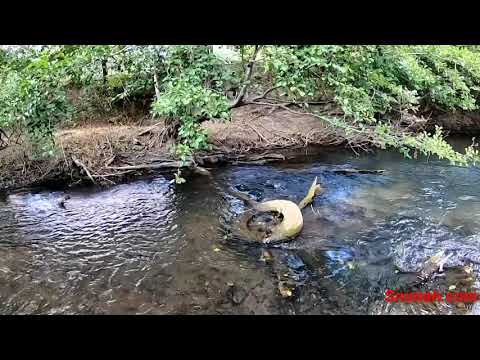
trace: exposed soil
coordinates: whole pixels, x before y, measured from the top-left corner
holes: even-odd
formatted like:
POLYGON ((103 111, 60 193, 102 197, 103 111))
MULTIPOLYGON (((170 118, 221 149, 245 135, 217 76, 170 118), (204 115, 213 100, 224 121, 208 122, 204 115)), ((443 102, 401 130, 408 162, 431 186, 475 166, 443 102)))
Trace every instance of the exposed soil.
MULTIPOLYGON (((110 168, 143 164, 161 161, 174 160, 171 140, 167 139, 164 124, 155 120, 141 118, 140 125, 128 120, 124 125, 112 124, 109 120, 97 121, 93 124, 61 129, 56 133, 57 154, 53 159, 31 161, 25 154, 28 150, 22 145, 12 144, 0 151, 0 189, 4 190, 55 182, 73 184, 92 181, 84 169, 88 169, 94 181, 103 184, 112 184, 150 171, 144 170, 118 172, 110 168), (84 167, 80 166, 72 159, 77 159, 84 167)), ((232 121, 209 120, 202 124, 209 134, 209 140, 212 146, 210 151, 202 152, 202 156, 217 155, 228 155, 231 160, 240 155, 245 162, 249 160, 248 154, 252 154, 252 160, 259 160, 258 154, 268 152, 278 153, 288 149, 310 146, 338 145, 344 143, 344 137, 337 131, 327 127, 314 116, 294 114, 282 109, 263 106, 245 106, 233 110, 232 121)), ((275 156, 269 160, 281 160, 282 156, 275 156)))
POLYGON ((295 147, 313 145, 340 145, 346 140, 337 130, 327 127, 317 118, 308 114, 302 115, 297 114, 273 107, 257 106, 248 105, 234 110, 233 115, 233 121, 228 122, 209 121, 203 124, 209 134, 210 143, 226 151, 248 152, 254 150, 262 150, 295 147))
POLYGON ((449 112, 445 113, 440 113, 433 115, 435 118, 435 123, 445 129, 451 134, 479 136, 480 132, 480 113, 476 112, 466 112, 458 111, 453 113, 449 112))
MULTIPOLYGON (((24 145, 12 144, 0 150, 0 190, 4 190, 50 183, 62 183, 71 185, 93 182, 104 185, 117 183, 153 171, 153 169, 117 170, 126 166, 135 166, 176 160, 172 150, 173 143, 166 135, 164 122, 143 116, 134 117, 127 110, 124 116, 118 115, 113 118, 94 119, 92 123, 85 122, 77 123, 72 127, 58 130, 56 134, 57 155, 47 160, 32 160, 27 156, 28 150, 24 145)), ((198 154, 197 165, 208 167, 218 163, 220 158, 230 161, 259 161, 259 154, 274 154, 267 161, 277 161, 282 159, 281 153, 296 148, 336 146, 348 146, 345 134, 311 115, 292 112, 277 106, 248 105, 233 109, 231 121, 209 120, 201 125, 208 131, 211 150, 198 154), (201 156, 209 158, 207 162, 201 160, 201 156)), ((435 122, 440 124, 451 133, 463 133, 467 127, 470 133, 480 132, 480 114, 458 113, 449 114, 434 114, 435 122)))

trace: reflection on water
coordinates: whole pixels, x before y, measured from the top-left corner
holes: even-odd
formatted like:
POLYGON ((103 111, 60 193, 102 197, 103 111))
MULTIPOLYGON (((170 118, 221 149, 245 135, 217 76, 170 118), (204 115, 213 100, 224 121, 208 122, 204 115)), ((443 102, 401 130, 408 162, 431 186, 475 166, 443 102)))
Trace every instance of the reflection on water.
MULTIPOLYGON (((71 198, 62 210, 57 203, 67 191, 44 191, 12 194, 0 200, 0 314, 20 313, 171 314, 175 313, 244 314, 464 313, 469 309, 450 305, 432 306, 413 304, 388 307, 382 298, 386 288, 399 286, 402 272, 416 271, 427 258, 443 249, 453 253, 445 268, 472 265, 474 279, 480 270, 480 173, 478 169, 453 167, 439 161, 408 161, 393 153, 365 154, 359 157, 336 151, 302 158, 277 166, 242 166, 215 170, 213 179, 194 178, 177 188, 162 177, 117 186, 107 190, 87 189, 68 191, 71 198), (232 222, 245 208, 243 203, 227 194, 228 188, 243 191, 258 200, 287 199, 297 202, 302 198, 316 175, 326 191, 304 210, 304 228, 298 239, 269 250, 271 259, 265 260, 261 248, 248 246, 232 235, 232 222), (331 171, 343 167, 387 170, 383 175, 341 175, 331 171), (280 296, 279 284, 287 284, 293 291, 292 298, 280 296)), ((453 271, 425 286, 447 288, 458 280, 453 271)))

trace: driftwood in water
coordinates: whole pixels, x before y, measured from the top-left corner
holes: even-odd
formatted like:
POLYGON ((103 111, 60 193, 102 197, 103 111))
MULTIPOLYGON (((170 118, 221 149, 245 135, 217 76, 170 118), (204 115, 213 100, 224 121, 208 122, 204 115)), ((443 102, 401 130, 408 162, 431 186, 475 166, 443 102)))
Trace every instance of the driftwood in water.
POLYGON ((144 170, 167 169, 186 168, 197 169, 195 171, 199 173, 206 174, 206 170, 197 165, 197 163, 201 165, 214 164, 221 162, 230 162, 234 164, 243 163, 254 164, 258 164, 262 162, 267 162, 285 160, 285 156, 280 154, 270 153, 268 154, 262 154, 250 156, 227 156, 222 154, 205 156, 196 158, 196 161, 190 160, 183 163, 179 161, 162 159, 154 159, 151 163, 147 163, 135 165, 115 166, 107 166, 106 168, 119 171, 130 170, 144 170), (157 162, 159 160, 162 162, 157 162))
POLYGON ((354 169, 340 169, 336 170, 332 170, 333 173, 344 175, 361 174, 381 174, 385 172, 385 170, 372 170, 354 169))
MULTIPOLYGON (((106 168, 110 169, 123 171, 121 170, 152 170, 156 169, 175 168, 182 167, 182 164, 180 161, 166 161, 166 162, 146 164, 133 165, 121 166, 109 166, 106 168)), ((189 166, 194 164, 191 162, 186 162, 183 166, 189 166)))
POLYGON ((268 159, 270 160, 264 159, 266 160, 261 160, 243 161, 236 161, 232 162, 232 165, 243 165, 241 164, 250 165, 264 165, 278 160, 268 159))
POLYGON ((268 154, 264 154, 245 156, 241 156, 237 157, 237 159, 232 161, 232 165, 242 164, 259 165, 263 165, 272 162, 285 160, 285 156, 281 154, 271 153, 266 153, 268 154))
POLYGON ((62 197, 58 202, 58 206, 64 209, 66 208, 65 206, 65 202, 71 198, 71 196, 70 195, 66 195, 62 197))
POLYGON ((197 166, 191 161, 186 162, 183 164, 179 161, 166 161, 166 162, 147 164, 133 165, 114 167, 108 167, 109 169, 121 171, 124 170, 128 171, 141 170, 148 170, 169 169, 182 168, 182 167, 191 169, 195 174, 206 176, 210 175, 210 173, 207 169, 197 166))

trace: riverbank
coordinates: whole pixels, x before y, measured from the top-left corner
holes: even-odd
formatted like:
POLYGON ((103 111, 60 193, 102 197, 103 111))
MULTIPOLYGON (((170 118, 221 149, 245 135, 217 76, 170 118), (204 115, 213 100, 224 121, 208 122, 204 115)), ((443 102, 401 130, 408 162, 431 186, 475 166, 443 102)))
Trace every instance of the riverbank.
MULTIPOLYGON (((0 151, 0 189, 5 190, 51 183, 77 184, 90 182, 105 185, 121 182, 134 177, 155 171, 172 171, 175 166, 175 158, 172 141, 167 138, 164 123, 151 119, 142 121, 142 126, 133 122, 122 125, 112 125, 108 120, 93 124, 61 129, 56 134, 57 153, 53 158, 46 160, 27 161, 24 154, 26 149, 21 145, 13 144, 0 151), (121 170, 133 166, 139 166, 144 168, 121 170)), ((345 142, 345 137, 337 130, 325 126, 316 118, 307 114, 294 114, 286 110, 262 106, 244 106, 233 111, 232 120, 228 122, 214 121, 206 121, 201 125, 208 132, 211 149, 198 154, 194 162, 207 168, 223 162, 253 161, 260 162, 278 161, 284 158, 280 153, 296 148, 341 145, 345 142)))
MULTIPOLYGON (((31 161, 26 159, 24 146, 13 144, 0 151, 0 190, 10 190, 22 187, 60 183, 67 185, 75 185, 93 183, 103 185, 110 185, 153 172, 172 172, 178 165, 173 149, 173 144, 166 134, 164 123, 151 119, 139 121, 132 119, 122 124, 112 123, 110 118, 96 123, 61 129, 56 133, 57 153, 51 159, 31 161)), ((285 153, 293 149, 339 146, 345 147, 355 143, 340 130, 326 125, 312 115, 289 111, 277 106, 246 105, 232 111, 232 120, 227 122, 211 120, 203 123, 202 127, 208 132, 211 148, 196 155, 190 170, 200 166, 208 168, 217 166, 222 163, 254 162, 261 163, 285 160, 285 153)), ((464 128, 472 129, 473 124, 480 123, 478 114, 457 114, 448 115, 442 114, 436 115, 433 123, 437 123, 437 117, 444 127, 460 134, 464 128)), ((195 175, 203 172, 193 171, 195 175)))

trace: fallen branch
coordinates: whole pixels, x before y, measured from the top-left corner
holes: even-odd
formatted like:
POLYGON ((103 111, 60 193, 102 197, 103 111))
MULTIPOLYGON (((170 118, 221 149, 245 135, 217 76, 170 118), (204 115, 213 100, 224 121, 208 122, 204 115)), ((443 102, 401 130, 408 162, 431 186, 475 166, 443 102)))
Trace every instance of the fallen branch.
POLYGON ((84 170, 89 178, 94 184, 96 183, 90 172, 86 166, 78 159, 74 156, 72 155, 71 157, 73 161, 76 165, 84 170))
POLYGON ((271 153, 264 153, 264 154, 249 156, 247 154, 246 158, 252 160, 252 161, 263 160, 285 160, 285 156, 281 154, 271 153))
POLYGON ((162 122, 159 122, 149 127, 138 134, 138 136, 142 136, 150 132, 156 127, 160 125, 164 124, 164 121, 160 121, 162 122))
POLYGON ((253 98, 253 99, 250 100, 250 102, 254 102, 264 98, 271 92, 276 89, 280 88, 282 86, 275 86, 266 90, 263 94, 253 98))
POLYGON ((247 124, 260 138, 262 140, 266 143, 268 144, 270 143, 257 129, 253 126, 249 124, 247 124))
POLYGON ((332 170, 333 173, 345 175, 358 174, 381 174, 385 172, 385 170, 370 170, 352 169, 343 169, 339 170, 332 170))
POLYGON ((116 155, 113 155, 112 157, 105 162, 105 166, 107 167, 107 166, 111 165, 116 158, 116 155))
POLYGON ((248 161, 236 161, 232 162, 232 165, 264 165, 275 161, 277 161, 273 159, 267 160, 266 158, 266 160, 248 161))
POLYGON ((105 174, 95 174, 91 176, 95 178, 99 177, 102 178, 108 177, 112 177, 119 176, 133 172, 135 170, 127 170, 129 171, 117 172, 119 173, 105 174))
POLYGON ((112 167, 108 166, 107 168, 109 169, 116 170, 143 170, 169 168, 177 168, 187 166, 189 166, 193 164, 193 162, 188 162, 184 164, 183 164, 179 161, 170 161, 172 162, 168 162, 153 164, 146 164, 127 166, 112 167))
POLYGON ((93 175, 94 177, 98 177, 103 179, 104 181, 108 182, 113 185, 115 185, 117 184, 113 181, 107 178, 106 176, 102 175, 93 175))
MULTIPOLYGON (((207 163, 216 163, 220 161, 230 161, 233 163, 263 163, 281 160, 285 160, 285 156, 281 154, 271 153, 263 153, 265 154, 253 155, 242 155, 230 157, 226 157, 223 155, 211 155, 203 157, 198 157, 196 161, 202 164, 207 163)), ((196 165, 195 161, 189 160, 183 163, 180 161, 166 161, 159 163, 142 164, 136 165, 114 166, 106 166, 107 169, 121 171, 147 170, 164 169, 189 168, 199 173, 201 172, 206 174, 206 170, 196 165)))
POLYGON ((302 209, 313 202, 314 197, 324 191, 322 187, 317 183, 317 177, 315 177, 315 178, 305 197, 298 205, 299 208, 302 209))

